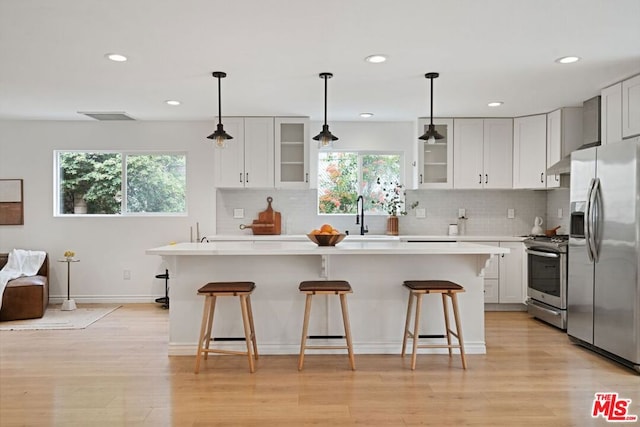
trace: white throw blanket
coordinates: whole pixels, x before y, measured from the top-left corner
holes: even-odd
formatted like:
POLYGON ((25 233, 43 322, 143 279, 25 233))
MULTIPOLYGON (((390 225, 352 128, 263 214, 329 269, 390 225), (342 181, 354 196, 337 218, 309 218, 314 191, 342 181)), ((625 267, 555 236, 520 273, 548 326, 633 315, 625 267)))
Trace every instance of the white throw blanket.
POLYGON ((45 260, 46 252, 42 251, 34 251, 18 249, 13 249, 8 256, 8 262, 0 271, 0 308, 1 308, 4 290, 7 284, 10 280, 24 276, 35 276, 45 260))

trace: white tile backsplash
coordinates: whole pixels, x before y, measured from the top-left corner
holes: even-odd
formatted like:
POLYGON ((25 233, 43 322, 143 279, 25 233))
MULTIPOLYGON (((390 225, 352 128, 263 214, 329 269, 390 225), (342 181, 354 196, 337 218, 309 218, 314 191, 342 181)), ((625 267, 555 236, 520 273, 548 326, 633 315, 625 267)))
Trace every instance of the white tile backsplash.
MULTIPOLYGON (((457 222, 458 208, 465 208, 467 218, 466 235, 503 235, 514 236, 530 234, 535 216, 552 217, 548 212, 557 212, 556 205, 561 205, 568 214, 568 194, 565 208, 564 203, 565 195, 563 190, 550 191, 552 203, 548 204, 546 191, 513 190, 407 190, 407 200, 409 204, 417 200, 420 208, 426 209, 426 218, 417 218, 415 209, 400 218, 400 234, 423 235, 443 235, 447 233, 448 225, 457 222), (508 219, 506 211, 511 208, 515 210, 515 219, 508 219)), ((272 209, 281 212, 282 218, 282 234, 305 234, 325 223, 329 223, 342 231, 347 230, 351 233, 359 234, 359 226, 355 224, 355 215, 317 215, 316 190, 235 190, 217 189, 217 217, 216 222, 217 234, 232 234, 244 235, 251 234, 251 230, 239 230, 239 224, 251 224, 267 206, 266 197, 273 197, 272 209), (233 219, 234 209, 244 209, 244 219, 233 219)), ((370 234, 384 234, 386 229, 386 216, 367 215, 365 219, 370 234)))
POLYGON ((560 225, 562 227, 556 232, 559 234, 569 234, 570 218, 570 190, 566 188, 552 190, 547 192, 546 226, 542 227, 546 229, 550 229, 560 225), (558 209, 562 209, 562 218, 558 218, 558 209))

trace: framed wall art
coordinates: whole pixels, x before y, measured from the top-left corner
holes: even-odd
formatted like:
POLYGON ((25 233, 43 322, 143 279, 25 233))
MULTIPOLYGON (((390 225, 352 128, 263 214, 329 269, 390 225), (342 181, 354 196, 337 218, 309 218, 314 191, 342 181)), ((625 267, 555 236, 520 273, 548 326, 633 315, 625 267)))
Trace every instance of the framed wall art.
POLYGON ((0 179, 0 225, 24 225, 23 195, 23 179, 0 179))

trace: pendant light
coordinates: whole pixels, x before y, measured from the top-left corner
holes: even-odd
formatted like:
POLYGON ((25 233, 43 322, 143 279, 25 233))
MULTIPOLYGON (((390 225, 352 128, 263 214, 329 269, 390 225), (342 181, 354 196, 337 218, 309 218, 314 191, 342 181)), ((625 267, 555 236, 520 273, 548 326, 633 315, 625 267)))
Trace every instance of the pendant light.
POLYGON ((320 78, 324 79, 325 83, 324 102, 324 123, 321 132, 316 136, 312 138, 318 142, 318 149, 329 149, 333 147, 333 141, 339 140, 337 136, 332 135, 329 129, 327 122, 327 80, 333 77, 332 73, 325 72, 318 74, 320 78))
POLYGON ((212 134, 206 138, 214 140, 216 148, 226 148, 226 141, 234 138, 226 133, 223 127, 221 120, 221 79, 226 77, 226 73, 224 72, 217 71, 212 73, 213 77, 218 79, 218 108, 219 112, 218 117, 219 121, 218 122, 216 131, 212 134))
POLYGON ((425 73, 425 78, 430 79, 430 96, 430 123, 427 130, 424 135, 420 136, 419 139, 427 141, 427 143, 432 144, 436 142, 434 141, 445 138, 437 132, 433 123, 433 79, 438 78, 440 74, 435 72, 425 73))

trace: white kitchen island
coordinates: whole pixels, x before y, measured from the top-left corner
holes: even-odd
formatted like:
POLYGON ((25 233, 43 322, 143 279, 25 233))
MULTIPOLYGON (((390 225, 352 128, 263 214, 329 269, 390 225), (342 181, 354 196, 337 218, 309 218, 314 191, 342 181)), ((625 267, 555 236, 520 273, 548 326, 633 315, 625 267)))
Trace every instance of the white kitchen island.
MULTIPOLYGON (((254 281, 256 285, 252 300, 259 354, 297 354, 299 349, 305 298, 297 289, 300 281, 329 279, 350 281, 354 292, 347 297, 355 354, 393 354, 400 352, 408 292, 402 285, 403 280, 441 279, 453 281, 463 286, 467 292, 458 295, 466 350, 470 354, 486 354, 484 331, 483 271, 494 255, 509 253, 508 249, 464 242, 412 243, 393 241, 340 242, 336 247, 318 247, 312 242, 268 241, 226 241, 209 243, 181 243, 146 250, 147 254, 161 256, 170 274, 170 306, 169 355, 195 355, 202 313, 204 298, 197 295, 197 289, 210 281, 254 281)), ((338 298, 321 296, 313 299, 309 335, 343 335, 338 298)), ((238 298, 221 298, 215 310, 214 337, 231 338, 244 337, 238 298)), ((442 335, 444 330, 441 298, 434 295, 425 298, 420 334, 442 335)), ((245 344, 232 341, 223 341, 215 344, 231 349, 240 349, 245 344)), ((446 349, 429 349, 422 352, 446 351, 446 349)))

